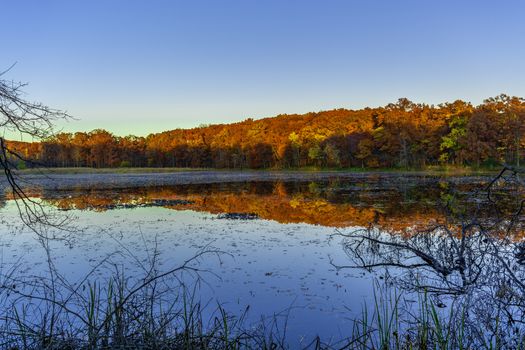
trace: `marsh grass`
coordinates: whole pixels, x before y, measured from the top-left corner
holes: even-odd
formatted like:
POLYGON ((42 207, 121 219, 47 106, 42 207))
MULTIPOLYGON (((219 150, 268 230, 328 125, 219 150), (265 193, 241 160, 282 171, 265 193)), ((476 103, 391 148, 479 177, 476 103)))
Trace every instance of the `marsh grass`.
MULTIPOLYGON (((154 248, 148 264, 143 266, 144 275, 129 277, 120 266, 109 264, 112 271, 105 279, 92 278, 95 274, 91 273, 78 283, 70 284, 52 268, 48 278, 24 279, 16 274, 16 269, 5 271, 0 282, 0 349, 204 349, 338 349, 361 350, 398 350, 421 349, 429 350, 524 349, 524 334, 516 333, 511 343, 506 333, 510 331, 506 324, 477 322, 469 317, 470 307, 469 303, 438 303, 430 293, 403 294, 386 281, 376 283, 369 305, 363 305, 362 312, 339 341, 327 341, 312 333, 302 340, 287 338, 287 327, 293 315, 292 308, 257 322, 249 314, 249 305, 241 314, 232 314, 225 306, 213 301, 203 302, 200 297, 200 286, 205 282, 201 275, 207 271, 198 269, 200 259, 207 259, 220 253, 206 248, 178 266, 163 272, 158 269, 158 254, 154 248)), ((102 261, 93 271, 101 271, 102 261)), ((349 311, 349 317, 357 316, 349 311)))
POLYGON ((257 328, 245 327, 245 314, 235 317, 229 314, 219 303, 211 314, 196 299, 196 289, 179 288, 175 296, 164 290, 160 296, 157 292, 159 285, 146 287, 141 292, 129 298, 129 289, 124 278, 120 276, 104 285, 96 283, 89 284, 77 300, 60 301, 45 297, 25 296, 21 299, 22 293, 17 293, 17 299, 2 311, 0 331, 0 348, 5 349, 253 349, 278 349, 277 338, 270 333, 264 334, 257 328))
MULTIPOLYGON (((430 349, 436 350, 501 349, 524 349, 523 342, 516 342, 511 348, 497 337, 488 337, 489 329, 484 329, 482 324, 469 324, 467 318, 468 310, 464 307, 439 308, 428 294, 419 294, 416 302, 410 301, 397 292, 383 288, 376 288, 371 306, 364 305, 361 316, 354 321, 353 328, 348 330, 348 337, 336 343, 327 343, 312 333, 311 341, 299 344, 296 339, 286 339, 287 317, 282 319, 277 317, 255 324, 248 324, 247 317, 249 306, 241 315, 232 315, 220 304, 202 305, 198 298, 198 288, 182 286, 175 289, 162 289, 164 281, 158 280, 130 296, 130 291, 135 288, 123 274, 117 274, 105 284, 90 283, 74 298, 60 300, 49 297, 27 296, 11 287, 12 292, 17 296, 14 302, 2 310, 0 329, 0 349, 239 349, 320 349, 387 350, 430 349)), ((490 334, 497 334, 505 330, 504 325, 499 325, 500 329, 490 334)))
POLYGON ((51 262, 48 275, 36 277, 23 277, 17 274, 16 268, 2 274, 0 284, 0 349, 273 349, 284 348, 284 336, 278 325, 277 316, 254 325, 246 322, 249 307, 240 315, 232 315, 222 305, 209 302, 203 304, 199 296, 199 288, 205 282, 201 276, 209 271, 198 269, 201 259, 217 257, 222 253, 207 247, 179 265, 165 271, 159 271, 157 246, 150 256, 148 265, 141 265, 144 272, 143 276, 126 276, 122 267, 102 261, 78 283, 71 283, 61 276, 51 262), (94 276, 105 268, 110 268, 113 272, 103 279, 94 276))

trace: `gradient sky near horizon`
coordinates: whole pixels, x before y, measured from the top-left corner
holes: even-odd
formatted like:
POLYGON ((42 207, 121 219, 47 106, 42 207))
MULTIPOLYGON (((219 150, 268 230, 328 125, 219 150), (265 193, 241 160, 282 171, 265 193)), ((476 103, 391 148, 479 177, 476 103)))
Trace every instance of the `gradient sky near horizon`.
POLYGON ((17 63, 3 78, 27 82, 27 97, 67 111, 78 119, 59 126, 68 131, 86 131, 96 128, 104 128, 118 135, 142 135, 181 127, 186 128, 205 123, 225 123, 286 113, 299 113, 337 108, 354 108, 381 106, 405 96, 415 102, 437 103, 462 99, 478 104, 485 98, 503 93, 525 97, 525 1, 445 0, 438 1, 408 0, 316 0, 195 0, 179 1, 93 0, 89 1, 49 0, 20 0, 1 2, 2 42, 0 71, 17 63))

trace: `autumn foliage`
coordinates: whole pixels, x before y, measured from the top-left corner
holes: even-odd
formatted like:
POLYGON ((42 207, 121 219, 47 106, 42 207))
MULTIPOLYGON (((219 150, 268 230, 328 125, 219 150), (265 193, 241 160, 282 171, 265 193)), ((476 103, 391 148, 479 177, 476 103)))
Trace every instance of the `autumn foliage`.
POLYGON ((100 129, 89 132, 62 133, 38 143, 9 142, 10 149, 28 160, 22 166, 43 165, 53 167, 153 167, 282 168, 311 166, 324 167, 421 167, 428 165, 448 164, 479 166, 506 163, 520 165, 524 143, 522 135, 525 131, 525 99, 501 95, 487 100, 478 106, 462 101, 437 105, 417 104, 405 99, 399 99, 397 103, 378 108, 367 108, 359 110, 338 109, 301 115, 282 115, 258 120, 248 119, 238 123, 213 125, 189 129, 178 129, 141 137, 131 136, 119 137, 100 129))
MULTIPOLYGON (((420 192, 421 188, 415 186, 406 199, 406 193, 386 190, 381 199, 374 196, 374 191, 368 191, 366 187, 340 192, 349 183, 283 182, 276 182, 204 184, 141 187, 110 191, 102 189, 77 189, 66 192, 56 192, 34 189, 27 192, 34 198, 40 198, 61 210, 87 210, 102 211, 146 205, 160 201, 160 206, 175 210, 189 210, 213 214, 232 213, 250 213, 261 219, 272 220, 281 223, 304 223, 334 227, 367 226, 372 223, 384 229, 400 231, 408 227, 423 226, 443 218, 434 205, 425 204, 437 202, 440 194, 439 187, 431 186, 424 193, 420 192), (415 201, 413 196, 421 197, 425 200, 415 201)), ((389 181, 385 178, 367 178, 366 180, 376 184, 389 181)))

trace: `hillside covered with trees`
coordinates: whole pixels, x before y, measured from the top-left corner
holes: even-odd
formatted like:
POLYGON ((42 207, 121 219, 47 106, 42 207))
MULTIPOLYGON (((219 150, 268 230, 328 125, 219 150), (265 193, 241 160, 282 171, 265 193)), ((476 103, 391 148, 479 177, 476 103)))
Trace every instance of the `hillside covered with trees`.
POLYGON ((39 165, 51 167, 189 167, 238 168, 286 168, 312 166, 321 167, 420 167, 443 164, 481 166, 504 163, 520 165, 525 129, 525 99, 501 95, 486 100, 479 107, 460 100, 438 105, 416 104, 404 98, 384 107, 357 110, 337 109, 301 115, 283 115, 257 120, 249 119, 237 123, 205 126, 191 129, 178 129, 141 137, 133 136, 119 137, 99 128, 90 132, 61 133, 42 141, 33 143, 9 141, 13 161, 21 167, 39 165))

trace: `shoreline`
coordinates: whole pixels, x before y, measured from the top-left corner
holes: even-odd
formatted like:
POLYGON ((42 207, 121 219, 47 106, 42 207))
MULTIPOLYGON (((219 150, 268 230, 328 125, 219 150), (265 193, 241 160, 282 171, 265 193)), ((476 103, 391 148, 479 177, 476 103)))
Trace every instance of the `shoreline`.
POLYGON ((380 175, 384 174, 434 176, 469 176, 496 175, 501 169, 501 167, 476 169, 466 167, 450 168, 435 168, 433 167, 425 169, 369 168, 311 168, 307 167, 303 168, 271 169, 249 169, 201 168, 161 168, 157 167, 147 168, 141 168, 137 167, 129 168, 89 168, 85 167, 73 168, 38 168, 18 170, 13 171, 18 175, 63 175, 106 174, 155 174, 198 173, 220 173, 243 174, 259 174, 263 173, 272 174, 342 174, 371 175, 380 175))
MULTIPOLYGON (((382 171, 364 172, 333 170, 311 171, 305 170, 249 170, 175 169, 165 169, 151 168, 146 170, 139 168, 137 169, 129 169, 125 172, 117 172, 121 169, 90 169, 86 172, 81 169, 63 171, 63 169, 41 170, 20 171, 15 174, 23 188, 43 188, 49 190, 91 189, 116 189, 157 186, 194 185, 200 185, 224 183, 259 182, 302 182, 345 181, 366 182, 373 177, 382 183, 408 184, 414 181, 434 182, 441 178, 445 178, 456 183, 467 182, 487 181, 497 173, 471 173, 415 171, 407 172, 382 171)), ((0 179, 0 188, 7 188, 8 184, 5 180, 0 179)))

